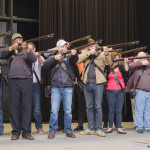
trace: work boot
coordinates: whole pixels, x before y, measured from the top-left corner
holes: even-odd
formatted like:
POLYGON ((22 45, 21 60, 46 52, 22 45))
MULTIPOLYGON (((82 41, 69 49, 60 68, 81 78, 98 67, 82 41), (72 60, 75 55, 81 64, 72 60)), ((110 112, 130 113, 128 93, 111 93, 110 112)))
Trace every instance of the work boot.
POLYGON ((88 129, 84 131, 79 133, 81 135, 94 135, 95 133, 95 132, 88 129))

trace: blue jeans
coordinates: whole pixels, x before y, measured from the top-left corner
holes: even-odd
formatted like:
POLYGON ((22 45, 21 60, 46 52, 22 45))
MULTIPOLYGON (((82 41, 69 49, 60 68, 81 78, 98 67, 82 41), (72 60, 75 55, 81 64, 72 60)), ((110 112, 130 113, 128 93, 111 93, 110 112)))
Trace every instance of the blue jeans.
POLYGON ((71 133, 72 131, 71 127, 72 117, 72 101, 73 89, 72 87, 62 88, 52 87, 51 90, 51 111, 49 125, 50 130, 48 131, 51 133, 56 133, 56 130, 58 118, 58 112, 60 107, 61 99, 63 103, 64 113, 64 130, 66 134, 71 133))
POLYGON ((0 83, 0 131, 3 131, 4 130, 3 121, 3 116, 2 103, 1 104, 2 100, 2 83, 0 83))
POLYGON ((40 85, 38 83, 34 83, 33 86, 33 114, 34 116, 36 129, 42 128, 42 122, 41 107, 41 96, 40 85))
POLYGON ((90 83, 92 84, 85 84, 84 87, 84 94, 86 103, 86 107, 88 123, 88 129, 90 129, 92 131, 97 130, 95 131, 103 129, 102 128, 102 103, 103 95, 104 85, 102 84, 90 83))
POLYGON ((140 90, 136 90, 135 103, 135 124, 136 130, 142 129, 143 131, 143 129, 146 130, 150 130, 150 92, 145 92, 140 90))
POLYGON ((121 128, 122 116, 122 110, 124 102, 124 95, 122 91, 123 90, 107 90, 106 93, 107 100, 108 104, 109 120, 109 127, 112 128, 113 126, 114 118, 114 114, 116 118, 115 117, 116 121, 116 128, 121 128))

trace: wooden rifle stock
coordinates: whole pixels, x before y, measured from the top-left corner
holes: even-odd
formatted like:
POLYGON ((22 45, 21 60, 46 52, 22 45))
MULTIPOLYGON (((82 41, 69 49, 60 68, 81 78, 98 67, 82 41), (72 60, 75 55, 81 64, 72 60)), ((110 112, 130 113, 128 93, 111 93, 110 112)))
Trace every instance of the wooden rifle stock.
POLYGON ((7 31, 9 32, 2 33, 1 32, 0 37, 6 36, 11 34, 11 31, 7 31))
POLYGON ((146 46, 144 47, 138 48, 127 51, 123 52, 118 53, 121 54, 121 55, 133 52, 143 50, 147 48, 146 46))

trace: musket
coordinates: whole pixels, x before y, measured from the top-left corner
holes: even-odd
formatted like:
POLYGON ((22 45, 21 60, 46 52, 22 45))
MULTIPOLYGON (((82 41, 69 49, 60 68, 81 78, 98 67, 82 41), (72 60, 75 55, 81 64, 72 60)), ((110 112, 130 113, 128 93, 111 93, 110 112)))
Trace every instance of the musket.
POLYGON ((89 35, 84 37, 71 41, 72 42, 68 42, 69 44, 70 45, 80 41, 86 40, 92 37, 90 36, 92 35, 89 35))
MULTIPOLYGON (((24 41, 24 42, 28 43, 31 42, 35 42, 41 40, 47 39, 53 37, 54 35, 54 33, 49 34, 44 36, 41 36, 37 38, 32 39, 24 41)), ((21 46, 23 44, 19 43, 18 42, 18 46, 21 46)))
POLYGON ((7 31, 9 32, 2 33, 1 32, 0 37, 6 36, 11 34, 11 31, 7 31))
POLYGON ((0 50, 2 48, 6 48, 8 46, 6 45, 2 45, 1 47, 0 45, 0 50))
MULTIPOLYGON (((146 55, 148 56, 135 57, 128 57, 128 61, 129 60, 139 59, 150 58, 150 55, 146 55)), ((124 61, 124 58, 118 58, 120 59, 116 59, 113 61, 124 61)))
POLYGON ((143 50, 147 48, 146 46, 143 47, 134 49, 123 52, 118 53, 121 54, 121 55, 133 52, 143 50))
MULTIPOLYGON (((135 41, 131 42, 123 43, 110 45, 105 46, 109 48, 110 47, 114 48, 115 47, 122 47, 127 46, 134 45, 139 43, 139 41, 135 41)), ((104 47, 103 45, 102 47, 104 47)))
MULTIPOLYGON (((100 41, 96 41, 92 43, 91 43, 78 47, 74 48, 74 50, 79 51, 77 50, 81 50, 92 45, 98 44, 100 41)), ((64 54, 67 54, 71 52, 71 50, 69 50, 64 54)))
POLYGON ((41 54, 46 53, 50 53, 54 52, 54 53, 58 51, 59 50, 50 50, 46 51, 40 51, 37 53, 41 54))
MULTIPOLYGON (((100 40, 99 40, 95 42, 91 43, 78 47, 74 48, 74 50, 78 50, 77 51, 92 45, 97 44, 102 42, 101 38, 100 40)), ((45 53, 50 53, 55 52, 52 54, 57 54, 55 53, 59 50, 50 50, 48 51, 39 51, 38 53, 42 54, 45 53)), ((71 50, 66 50, 68 51, 64 54, 67 54, 71 52, 71 50)))

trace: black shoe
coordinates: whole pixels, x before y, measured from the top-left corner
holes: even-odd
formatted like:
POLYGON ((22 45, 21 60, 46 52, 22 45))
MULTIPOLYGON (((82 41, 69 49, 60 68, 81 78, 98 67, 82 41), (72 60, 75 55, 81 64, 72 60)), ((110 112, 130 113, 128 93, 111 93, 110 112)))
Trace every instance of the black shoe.
POLYGON ((64 128, 58 127, 57 126, 56 131, 60 131, 65 129, 64 128))
POLYGON ((112 130, 108 131, 105 131, 106 134, 111 133, 112 133, 112 130))
POLYGON ((136 131, 138 132, 136 133, 142 134, 144 132, 142 131, 144 130, 140 129, 136 131))
POLYGON ((120 134, 126 134, 126 132, 124 131, 122 132, 117 130, 117 133, 120 134))
POLYGON ((0 130, 0 135, 3 135, 4 131, 2 130, 0 130))
POLYGON ((103 129, 107 129, 108 125, 105 125, 104 123, 103 128, 103 129))
POLYGON ((83 127, 84 126, 78 126, 73 130, 76 131, 80 131, 84 130, 83 127))

